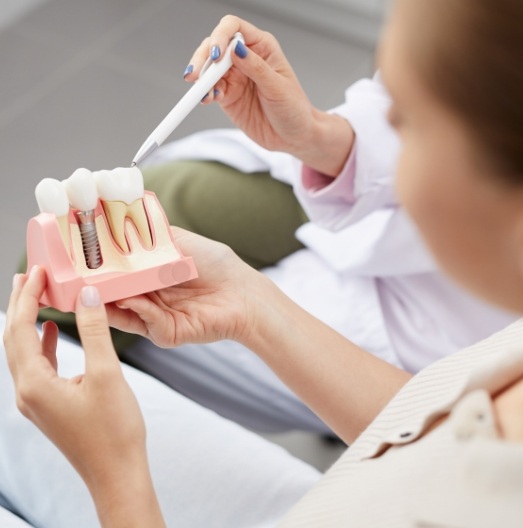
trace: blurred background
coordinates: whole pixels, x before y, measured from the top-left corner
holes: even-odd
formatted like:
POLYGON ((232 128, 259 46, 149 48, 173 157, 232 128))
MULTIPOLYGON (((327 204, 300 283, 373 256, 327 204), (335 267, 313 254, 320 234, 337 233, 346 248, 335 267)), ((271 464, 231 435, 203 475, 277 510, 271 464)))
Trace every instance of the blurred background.
MULTIPOLYGON (((280 42, 311 100, 318 108, 327 109, 342 103, 345 89, 355 80, 373 74, 375 45, 384 14, 386 0, 200 0, 0 0, 0 150, 2 191, 0 195, 1 248, 3 257, 0 262, 0 310, 6 308, 12 277, 25 245, 25 230, 28 219, 38 213, 34 192, 35 185, 45 176, 65 180, 78 166, 96 170, 129 165, 138 147, 189 87, 183 80, 182 74, 194 50, 225 14, 233 13, 274 34, 280 42)), ((300 432, 273 438, 320 468, 328 466, 338 449, 300 432)), ((197 108, 173 134, 172 140, 203 129, 232 126, 216 105, 197 108)))

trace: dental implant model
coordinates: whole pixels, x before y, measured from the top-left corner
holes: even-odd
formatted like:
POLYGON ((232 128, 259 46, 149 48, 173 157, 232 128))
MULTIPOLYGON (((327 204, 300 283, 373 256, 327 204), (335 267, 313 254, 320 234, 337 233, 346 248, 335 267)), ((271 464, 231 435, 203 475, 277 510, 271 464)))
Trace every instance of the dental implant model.
POLYGON ((78 169, 67 179, 61 182, 50 178, 43 179, 34 190, 41 213, 29 220, 27 232, 28 270, 36 264, 46 268, 47 287, 39 302, 44 306, 50 306, 62 311, 74 311, 78 294, 84 285, 96 285, 104 303, 169 287, 197 277, 197 272, 192 258, 182 254, 178 248, 164 211, 154 193, 145 191, 141 172, 137 167, 91 172, 86 169, 78 169))
POLYGON ((102 263, 102 258, 95 220, 95 211, 98 201, 98 197, 95 180, 92 173, 88 169, 80 168, 75 171, 68 179, 63 182, 71 206, 76 210, 75 215, 78 221, 86 264, 89 269, 96 269, 100 267, 102 263))

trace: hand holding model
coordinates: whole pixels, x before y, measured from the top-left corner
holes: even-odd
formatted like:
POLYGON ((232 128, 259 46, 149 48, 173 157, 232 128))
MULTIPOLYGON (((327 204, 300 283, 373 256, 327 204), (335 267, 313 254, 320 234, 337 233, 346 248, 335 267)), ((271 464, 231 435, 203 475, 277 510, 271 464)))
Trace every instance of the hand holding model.
POLYGON ((339 116, 320 111, 313 106, 304 92, 293 70, 274 36, 237 17, 229 15, 221 20, 210 36, 203 41, 194 54, 186 71, 186 81, 196 81, 203 65, 208 57, 218 61, 235 33, 241 32, 245 40, 245 45, 239 42, 232 54, 233 66, 204 100, 204 105, 216 100, 230 119, 252 139, 265 148, 290 153, 310 166, 327 175, 336 176, 342 168, 351 150, 354 134, 348 122, 339 116))
POLYGON ((259 309, 263 310, 258 301, 263 295, 262 290, 270 286, 269 280, 246 264, 227 246, 176 227, 171 227, 172 233, 182 251, 190 251, 199 269, 199 277, 177 287, 171 287, 118 301, 107 306, 111 326, 146 337, 161 347, 171 347, 187 343, 200 343, 226 339, 248 341, 259 309))
POLYGON ((88 286, 83 289, 77 303, 76 311, 78 328, 85 353, 86 368, 84 375, 65 380, 58 375, 56 353, 58 329, 54 322, 44 323, 42 340, 35 327, 39 306, 39 300, 46 286, 46 276, 43 268, 33 268, 28 275, 16 275, 10 300, 4 337, 10 369, 15 383, 19 408, 64 454, 82 477, 92 494, 102 524, 113 522, 119 525, 132 526, 137 518, 149 526, 162 526, 161 516, 150 478, 145 446, 146 435, 144 421, 135 397, 123 376, 120 364, 111 342, 105 310, 96 287, 88 286), (143 496, 143 501, 132 500, 137 495, 143 496), (107 461, 111 461, 111 470, 107 471, 107 461), (125 504, 125 508, 117 508, 120 503, 125 504))

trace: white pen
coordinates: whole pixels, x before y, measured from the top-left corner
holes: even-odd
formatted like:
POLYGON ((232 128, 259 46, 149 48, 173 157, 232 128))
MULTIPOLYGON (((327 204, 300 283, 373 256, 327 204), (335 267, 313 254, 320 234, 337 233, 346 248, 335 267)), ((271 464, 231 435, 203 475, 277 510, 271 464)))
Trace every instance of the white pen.
POLYGON ((231 55, 238 41, 245 42, 242 34, 237 32, 227 47, 222 60, 218 62, 213 62, 208 58, 201 71, 199 78, 176 105, 167 115, 145 141, 134 157, 132 162, 132 166, 136 165, 142 161, 160 146, 169 136, 174 130, 201 101, 202 99, 226 73, 232 65, 232 60, 231 55))

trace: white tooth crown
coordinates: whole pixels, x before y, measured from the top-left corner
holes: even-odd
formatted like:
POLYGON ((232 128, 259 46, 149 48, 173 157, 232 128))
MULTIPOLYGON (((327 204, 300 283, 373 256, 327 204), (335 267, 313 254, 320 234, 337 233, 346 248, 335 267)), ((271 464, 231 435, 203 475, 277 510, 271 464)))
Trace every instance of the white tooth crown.
POLYGON ((111 171, 103 170, 94 173, 94 177, 100 198, 105 201, 120 201, 130 205, 138 199, 144 198, 144 186, 143 177, 138 167, 128 168, 119 167, 111 171))
POLYGON ((62 217, 68 215, 69 211, 69 200, 65 189, 61 182, 52 178, 43 178, 35 188, 35 195, 40 211, 44 213, 53 213, 58 217, 62 217))
POLYGON ((84 168, 79 168, 66 180, 64 180, 63 184, 66 190, 69 201, 72 207, 80 211, 90 211, 96 208, 98 200, 98 194, 95 179, 92 172, 84 168))
POLYGON ((144 193, 143 175, 137 167, 131 168, 117 168, 111 171, 104 170, 93 173, 96 182, 98 193, 101 199, 106 217, 114 240, 124 253, 129 253, 130 249, 126 235, 126 219, 131 220, 139 234, 145 248, 152 249, 153 241, 143 201, 144 193))

